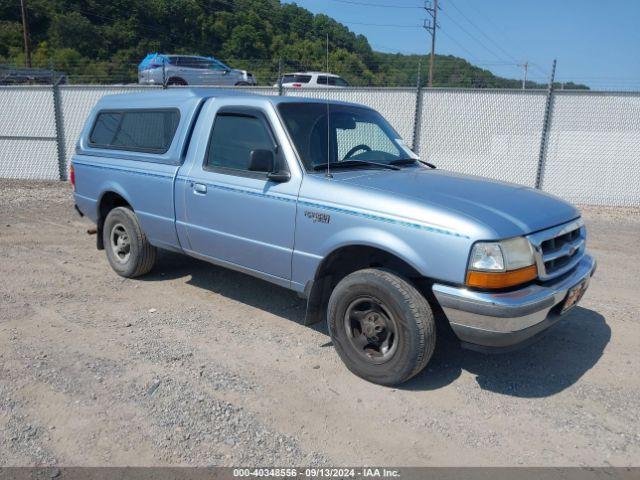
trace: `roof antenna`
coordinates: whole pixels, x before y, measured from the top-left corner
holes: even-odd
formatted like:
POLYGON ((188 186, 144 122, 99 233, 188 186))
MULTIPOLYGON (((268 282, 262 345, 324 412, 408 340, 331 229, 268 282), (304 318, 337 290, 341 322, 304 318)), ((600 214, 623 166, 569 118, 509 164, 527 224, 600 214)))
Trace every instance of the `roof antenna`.
MULTIPOLYGON (((330 171, 330 114, 330 108, 328 94, 328 88, 325 93, 326 97, 327 124, 327 167, 325 177, 329 178, 333 178, 333 177, 330 171)), ((328 76, 329 70, 329 35, 327 32, 326 37, 326 73, 328 76)))

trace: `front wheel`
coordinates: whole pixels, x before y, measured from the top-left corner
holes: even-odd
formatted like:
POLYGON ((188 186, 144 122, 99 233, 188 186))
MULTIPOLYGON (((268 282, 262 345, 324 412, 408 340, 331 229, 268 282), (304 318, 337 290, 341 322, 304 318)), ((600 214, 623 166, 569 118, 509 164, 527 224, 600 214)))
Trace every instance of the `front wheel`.
POLYGON ((339 355, 349 370, 368 381, 384 385, 395 385, 406 381, 420 372, 429 361, 435 348, 436 334, 434 318, 429 304, 419 291, 405 279, 389 271, 378 269, 366 269, 352 273, 340 281, 331 294, 328 306, 328 321, 331 338, 339 355))
POLYGON ((137 217, 131 209, 124 207, 116 207, 108 213, 103 226, 103 241, 108 261, 115 272, 124 277, 133 278, 146 274, 152 269, 156 258, 156 248, 150 244, 138 221, 137 217))

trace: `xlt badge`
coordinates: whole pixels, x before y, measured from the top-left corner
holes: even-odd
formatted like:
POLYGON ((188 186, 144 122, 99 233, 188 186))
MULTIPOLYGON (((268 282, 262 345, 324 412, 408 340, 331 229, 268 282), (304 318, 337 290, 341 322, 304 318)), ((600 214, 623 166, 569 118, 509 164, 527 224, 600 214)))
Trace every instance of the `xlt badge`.
POLYGON ((323 223, 327 224, 330 223, 330 216, 329 214, 311 211, 305 211, 304 213, 305 217, 312 219, 314 223, 323 223))

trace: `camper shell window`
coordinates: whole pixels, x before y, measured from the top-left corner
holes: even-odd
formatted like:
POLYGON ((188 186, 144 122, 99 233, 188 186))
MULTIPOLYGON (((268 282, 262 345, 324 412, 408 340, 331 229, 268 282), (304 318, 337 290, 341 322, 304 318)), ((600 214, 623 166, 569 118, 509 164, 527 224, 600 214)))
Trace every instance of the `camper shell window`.
POLYGON ((89 145, 95 148, 111 149, 162 154, 168 151, 175 136, 179 122, 180 114, 178 109, 130 109, 128 110, 103 110, 98 113, 89 137, 89 145))

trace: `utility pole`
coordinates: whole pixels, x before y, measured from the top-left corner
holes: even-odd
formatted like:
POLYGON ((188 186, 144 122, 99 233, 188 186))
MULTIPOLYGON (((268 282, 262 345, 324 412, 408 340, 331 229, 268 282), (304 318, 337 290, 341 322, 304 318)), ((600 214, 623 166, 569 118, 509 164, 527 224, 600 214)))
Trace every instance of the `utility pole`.
POLYGON ((526 85, 528 73, 528 61, 521 65, 522 66, 524 70, 524 74, 522 84, 522 89, 524 90, 526 89, 526 85))
POLYGON ((26 0, 21 0, 21 11, 23 27, 24 46, 25 56, 25 65, 27 68, 31 68, 31 58, 29 37, 28 24, 27 19, 26 0))
POLYGON ((435 54, 436 32, 437 28, 439 28, 437 22, 438 0, 433 0, 433 5, 428 1, 425 2, 424 9, 432 17, 432 21, 425 19, 423 27, 426 30, 431 33, 431 50, 429 64, 428 87, 433 87, 433 77, 435 54))

